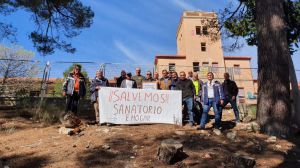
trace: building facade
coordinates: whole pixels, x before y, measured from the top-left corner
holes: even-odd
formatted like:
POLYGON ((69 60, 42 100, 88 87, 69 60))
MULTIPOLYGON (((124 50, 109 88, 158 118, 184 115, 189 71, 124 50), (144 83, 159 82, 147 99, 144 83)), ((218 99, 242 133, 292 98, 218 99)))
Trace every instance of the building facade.
POLYGON ((218 30, 217 15, 213 12, 185 11, 182 16, 179 23, 176 36, 177 44, 177 55, 157 55, 155 58, 155 71, 160 72, 164 69, 177 72, 184 71, 187 73, 189 71, 198 72, 201 79, 205 81, 206 79, 207 72, 212 71, 215 75, 215 80, 223 81, 223 73, 227 71, 236 82, 239 88, 239 97, 247 99, 248 103, 255 99, 255 90, 251 68, 251 57, 245 56, 224 56, 223 54, 221 36, 218 30))

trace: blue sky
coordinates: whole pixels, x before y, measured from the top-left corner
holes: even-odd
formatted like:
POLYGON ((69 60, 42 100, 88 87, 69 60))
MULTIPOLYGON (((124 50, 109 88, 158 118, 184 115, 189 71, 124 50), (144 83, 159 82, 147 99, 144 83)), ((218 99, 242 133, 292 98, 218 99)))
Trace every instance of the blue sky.
MULTIPOLYGON (((72 44, 77 50, 76 54, 71 54, 60 51, 56 51, 53 55, 45 56, 40 56, 37 52, 35 59, 42 61, 90 61, 102 63, 108 62, 121 63, 148 64, 153 64, 155 55, 160 54, 176 54, 176 29, 183 11, 186 10, 192 10, 213 11, 217 12, 227 6, 230 0, 139 0, 83 0, 84 4, 91 6, 95 14, 93 25, 88 29, 83 30, 80 36, 72 39, 72 44)), ((17 36, 18 44, 29 50, 35 51, 31 42, 28 38, 29 33, 35 28, 33 23, 30 19, 30 15, 23 11, 19 11, 9 16, 0 18, 6 22, 11 23, 18 29, 17 36)), ((226 55, 252 56, 252 67, 257 67, 256 47, 250 47, 246 46, 239 50, 229 53, 223 53, 226 55)), ((294 55, 294 61, 296 69, 300 69, 300 63, 299 51, 294 55)), ((51 69, 56 69, 57 73, 62 70, 61 65, 51 69)), ((225 45, 229 42, 223 41, 225 45)))

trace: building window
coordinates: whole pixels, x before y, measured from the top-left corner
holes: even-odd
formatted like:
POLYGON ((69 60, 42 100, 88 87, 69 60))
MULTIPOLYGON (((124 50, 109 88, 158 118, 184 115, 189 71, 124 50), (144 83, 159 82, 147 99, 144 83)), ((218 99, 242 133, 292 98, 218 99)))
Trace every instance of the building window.
POLYGON ((239 98, 245 98, 245 92, 244 88, 239 88, 238 95, 239 98))
POLYGON ((196 35, 201 35, 201 27, 200 26, 196 26, 196 35))
POLYGON ((202 62, 202 66, 205 67, 209 67, 209 62, 202 62))
POLYGON ((201 44, 201 51, 205 52, 206 50, 206 44, 207 43, 203 42, 201 44))
POLYGON ((202 27, 202 32, 204 35, 208 35, 208 28, 205 26, 202 27))
POLYGON ((213 62, 212 65, 212 72, 217 73, 218 71, 218 63, 217 62, 213 62))
POLYGON ((240 75, 241 73, 240 65, 235 64, 234 67, 234 74, 236 75, 240 75))
POLYGON ((199 66, 199 62, 193 62, 193 72, 199 72, 200 67, 199 66))
POLYGON ((175 63, 169 63, 169 71, 175 71, 175 63))

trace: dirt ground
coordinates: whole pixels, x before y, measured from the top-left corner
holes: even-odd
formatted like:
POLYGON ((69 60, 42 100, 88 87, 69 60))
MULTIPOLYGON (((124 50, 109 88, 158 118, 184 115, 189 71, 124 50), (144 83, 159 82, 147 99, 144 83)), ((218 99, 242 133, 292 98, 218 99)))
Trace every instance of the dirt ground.
POLYGON ((69 136, 58 133, 59 124, 49 126, 42 123, 38 123, 26 118, 9 116, 9 111, 0 111, 0 166, 35 168, 33 167, 58 167, 65 168, 70 167, 74 168, 89 167, 108 167, 121 168, 142 167, 146 168, 151 167, 239 167, 234 166, 230 158, 235 153, 255 158, 256 162, 256 167, 290 167, 295 168, 300 167, 300 159, 299 136, 288 140, 277 139, 275 142, 267 142, 268 136, 250 131, 241 130, 229 120, 233 119, 233 114, 226 112, 223 117, 224 121, 224 129, 219 136, 210 128, 212 121, 208 124, 208 129, 204 131, 200 131, 186 126, 182 127, 163 124, 125 126, 127 125, 109 126, 98 126, 94 125, 86 126, 84 131, 78 135, 69 136), (156 159, 157 149, 161 141, 170 138, 183 142, 183 148, 187 157, 173 165, 165 165, 156 159), (227 133, 237 131, 237 136, 233 139, 228 138, 227 133))

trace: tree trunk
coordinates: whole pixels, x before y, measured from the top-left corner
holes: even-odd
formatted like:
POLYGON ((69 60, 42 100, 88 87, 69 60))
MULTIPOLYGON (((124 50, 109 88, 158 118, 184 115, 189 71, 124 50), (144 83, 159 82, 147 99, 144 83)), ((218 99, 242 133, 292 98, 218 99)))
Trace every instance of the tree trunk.
POLYGON ((259 85, 258 90, 257 119, 261 127, 261 131, 269 135, 282 136, 290 136, 290 123, 291 112, 290 93, 289 70, 289 58, 290 56, 285 27, 283 4, 284 0, 256 0, 256 23, 257 29, 258 51, 258 83, 259 85))
POLYGON ((299 130, 300 126, 300 98, 298 85, 297 78, 295 71, 294 65, 292 59, 292 57, 290 57, 289 60, 289 64, 290 64, 289 68, 290 72, 290 80, 292 88, 292 91, 291 96, 293 101, 292 102, 291 118, 294 125, 295 124, 299 130))

